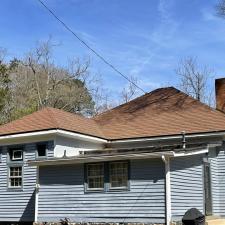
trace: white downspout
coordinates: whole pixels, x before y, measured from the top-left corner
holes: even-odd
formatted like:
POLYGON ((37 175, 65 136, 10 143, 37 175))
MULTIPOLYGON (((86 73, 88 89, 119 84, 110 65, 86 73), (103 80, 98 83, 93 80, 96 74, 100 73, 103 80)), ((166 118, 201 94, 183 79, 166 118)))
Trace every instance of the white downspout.
POLYGON ((166 177, 165 175, 166 181, 165 180, 166 187, 166 225, 170 225, 171 221, 171 189, 170 172, 170 158, 167 156, 163 155, 162 158, 163 162, 164 160, 165 166, 165 173, 166 177))
POLYGON ((38 208, 39 194, 39 166, 37 166, 36 171, 36 181, 35 196, 35 221, 33 222, 37 223, 38 221, 37 222, 38 218, 38 208))

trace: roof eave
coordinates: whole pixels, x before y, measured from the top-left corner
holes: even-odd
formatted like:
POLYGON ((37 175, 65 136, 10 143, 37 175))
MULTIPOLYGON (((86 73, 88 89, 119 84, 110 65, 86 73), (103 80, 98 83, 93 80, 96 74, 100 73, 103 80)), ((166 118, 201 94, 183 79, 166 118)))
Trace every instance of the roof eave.
MULTIPOLYGON (((39 137, 51 135, 58 135, 70 138, 78 139, 95 143, 99 143, 106 144, 104 143, 116 144, 120 144, 125 143, 123 144, 136 143, 143 142, 169 140, 178 140, 182 138, 182 134, 166 135, 162 136, 144 137, 127 138, 121 139, 106 139, 101 137, 93 136, 86 134, 79 133, 61 129, 49 129, 47 130, 43 130, 27 132, 22 133, 8 134, 0 135, 0 144, 5 141, 16 140, 22 139, 25 138, 39 137)), ((213 132, 192 133, 188 133, 186 134, 186 138, 197 138, 218 137, 225 137, 225 131, 211 131, 213 132)))
POLYGON ((4 141, 11 140, 17 140, 25 138, 33 138, 42 136, 53 135, 58 135, 66 137, 80 139, 80 140, 89 141, 95 143, 106 143, 107 141, 107 140, 102 138, 84 134, 73 132, 61 129, 47 129, 49 130, 44 130, 27 132, 21 133, 9 134, 1 135, 0 138, 0 143, 4 141))
MULTIPOLYGON (((130 138, 116 139, 112 139, 111 138, 110 143, 133 143, 137 142, 154 141, 168 140, 172 140, 181 139, 183 135, 181 132, 181 134, 166 135, 160 136, 140 137, 130 138)), ((212 137, 216 137, 225 136, 225 130, 221 130, 223 131, 215 131, 205 132, 193 133, 189 133, 185 134, 186 138, 197 138, 212 137)))

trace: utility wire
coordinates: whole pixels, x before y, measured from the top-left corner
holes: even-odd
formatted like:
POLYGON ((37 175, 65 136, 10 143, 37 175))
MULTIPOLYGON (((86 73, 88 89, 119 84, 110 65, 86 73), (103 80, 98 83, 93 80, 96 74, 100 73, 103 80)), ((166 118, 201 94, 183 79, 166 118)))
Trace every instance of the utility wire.
POLYGON ((76 38, 86 47, 100 59, 107 65, 116 72, 132 84, 138 89, 142 91, 145 95, 146 93, 146 92, 134 82, 128 77, 121 72, 107 60, 102 56, 88 44, 83 40, 63 21, 45 4, 42 0, 36 0, 56 19, 56 20, 64 26, 64 28, 74 35, 75 39, 76 38))

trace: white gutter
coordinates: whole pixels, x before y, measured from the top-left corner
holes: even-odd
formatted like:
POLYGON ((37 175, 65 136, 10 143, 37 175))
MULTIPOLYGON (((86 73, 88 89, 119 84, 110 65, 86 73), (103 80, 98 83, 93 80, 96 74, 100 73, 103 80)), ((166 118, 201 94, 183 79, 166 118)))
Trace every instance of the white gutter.
POLYGON ((45 131, 39 131, 26 133, 16 134, 12 134, 8 135, 0 136, 0 140, 5 140, 17 138, 30 137, 36 136, 47 135, 52 134, 56 134, 56 130, 49 130, 45 131))
POLYGON ((165 155, 164 156, 163 154, 162 159, 165 164, 165 183, 166 189, 165 187, 166 191, 166 225, 170 225, 171 219, 171 214, 172 216, 171 209, 171 188, 170 171, 170 157, 169 157, 165 155))
POLYGON ((208 153, 208 148, 205 149, 199 150, 200 151, 195 151, 187 153, 183 152, 179 153, 179 152, 176 153, 175 151, 173 156, 176 157, 188 156, 193 155, 201 154, 208 153))
MULTIPOLYGON (((150 141, 171 140, 181 139, 183 134, 177 135, 166 136, 143 138, 124 139, 118 140, 109 140, 97 137, 92 136, 64 130, 62 129, 53 129, 51 130, 42 131, 26 132, 28 133, 13 134, 0 136, 0 142, 9 140, 30 137, 35 137, 47 135, 58 135, 66 137, 74 138, 89 141, 96 143, 136 143, 150 141)), ((212 137, 225 136, 225 132, 221 132, 212 132, 208 133, 190 134, 185 134, 186 138, 208 137, 212 137)))
POLYGON ((23 138, 28 137, 35 137, 49 135, 58 135, 66 137, 74 138, 83 140, 90 141, 97 143, 107 143, 107 140, 100 138, 87 135, 77 133, 63 130, 59 129, 52 129, 54 130, 39 131, 24 133, 19 134, 15 134, 0 136, 0 141, 3 140, 5 141, 6 140, 23 138))
MULTIPOLYGON (((163 136, 156 137, 142 138, 127 139, 115 140, 110 141, 110 143, 124 143, 141 142, 152 141, 169 140, 173 140, 180 139, 182 138, 182 134, 179 135, 163 136)), ((207 133, 191 134, 185 134, 185 137, 188 138, 208 137, 214 137, 221 136, 225 136, 225 132, 224 131, 220 132, 216 132, 216 131, 214 132, 207 133)))

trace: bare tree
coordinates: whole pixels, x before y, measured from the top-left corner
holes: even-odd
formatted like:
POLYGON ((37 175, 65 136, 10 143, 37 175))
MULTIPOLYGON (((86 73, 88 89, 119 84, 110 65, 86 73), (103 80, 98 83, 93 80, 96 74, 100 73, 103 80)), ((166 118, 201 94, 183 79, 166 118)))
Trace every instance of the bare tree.
POLYGON ((217 15, 224 17, 225 17, 225 0, 220 0, 216 6, 217 15))
POLYGON ((138 83, 138 79, 136 77, 132 76, 131 75, 130 80, 133 82, 129 82, 127 86, 123 88, 122 92, 121 93, 121 99, 122 103, 126 103, 133 99, 138 94, 138 90, 136 85, 134 85, 138 83))
POLYGON ((188 57, 188 58, 181 60, 176 71, 176 72, 180 77, 180 87, 184 92, 198 100, 203 102, 207 102, 208 94, 209 94, 207 90, 207 82, 212 71, 207 67, 206 66, 200 67, 197 62, 197 59, 193 57, 188 57))
POLYGON ((113 103, 111 99, 110 101, 110 95, 111 95, 108 90, 103 89, 100 85, 99 88, 96 88, 95 91, 92 96, 93 96, 95 103, 95 115, 101 114, 102 113, 108 110, 109 110, 117 105, 118 104, 113 103))
POLYGON ((7 55, 7 50, 4 48, 0 47, 0 63, 3 63, 6 55, 7 55))
POLYGON ((15 62, 19 65, 14 70, 10 70, 9 77, 10 80, 9 89, 10 100, 8 105, 4 104, 4 108, 3 111, 7 111, 8 118, 5 118, 1 123, 7 122, 42 108, 42 107, 49 106, 65 110, 66 111, 88 115, 94 114, 95 103, 92 94, 87 85, 93 78, 92 74, 89 72, 90 60, 88 59, 81 60, 78 58, 68 61, 68 66, 63 67, 55 64, 52 55, 52 50, 54 46, 50 40, 38 44, 37 47, 27 54, 25 58, 15 62))
POLYGON ((74 113, 79 113, 88 116, 96 115, 112 107, 108 93, 104 88, 100 74, 93 74, 90 70, 90 58, 75 58, 68 60, 68 64, 63 66, 59 66, 54 62, 53 53, 55 45, 50 38, 47 41, 38 43, 36 47, 26 54, 24 58, 7 63, 2 63, 4 59, 6 51, 2 48, 0 48, 0 94, 1 98, 0 104, 1 118, 0 123, 4 123, 33 112, 43 107, 48 106, 57 108, 74 113), (5 94, 7 90, 7 97, 5 94))

